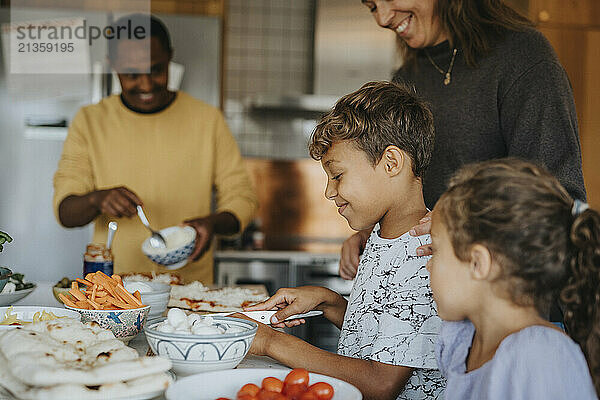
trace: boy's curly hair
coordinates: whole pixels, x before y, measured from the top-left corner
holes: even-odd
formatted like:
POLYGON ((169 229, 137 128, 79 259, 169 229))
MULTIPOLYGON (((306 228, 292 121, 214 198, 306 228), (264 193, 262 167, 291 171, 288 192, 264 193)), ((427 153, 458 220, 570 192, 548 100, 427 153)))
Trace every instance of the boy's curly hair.
POLYGON ((535 306, 541 314, 547 313, 551 300, 559 295, 565 310, 565 323, 569 334, 581 347, 587 359, 597 392, 600 392, 600 284, 600 215, 590 208, 577 215, 572 214, 574 201, 554 176, 544 169, 522 160, 509 158, 471 164, 460 169, 451 180, 448 188, 435 206, 447 230, 456 256, 463 261, 470 261, 469 251, 473 244, 480 244, 488 248, 494 261, 500 266, 502 273, 498 279, 508 291, 513 302, 525 306, 535 306))
POLYGON ((427 104, 418 97, 415 92, 402 85, 385 81, 365 83, 360 89, 341 98, 329 113, 323 116, 312 134, 309 144, 309 153, 313 159, 320 160, 334 143, 347 140, 352 142, 361 150, 365 152, 370 162, 374 165, 379 162, 384 151, 389 145, 395 145, 408 154, 411 160, 413 173, 418 178, 422 178, 431 158, 434 140, 433 116, 427 104))

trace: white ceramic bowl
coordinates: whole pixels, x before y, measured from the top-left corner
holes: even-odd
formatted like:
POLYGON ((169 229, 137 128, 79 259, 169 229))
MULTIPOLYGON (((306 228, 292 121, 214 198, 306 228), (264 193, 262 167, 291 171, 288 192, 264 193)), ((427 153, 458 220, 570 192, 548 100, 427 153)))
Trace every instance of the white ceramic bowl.
POLYGON ((167 284, 155 282, 138 282, 130 281, 124 283, 126 290, 133 293, 138 289, 141 295, 142 303, 151 307, 148 316, 148 320, 155 319, 153 318, 161 317, 167 308, 170 296, 171 286, 167 284), (150 290, 147 289, 149 286, 150 290))
POLYGON ((148 238, 141 244, 142 252, 152 261, 169 269, 177 269, 182 267, 187 264, 188 258, 192 253, 194 248, 196 235, 195 229, 189 226, 172 226, 159 231, 167 243, 167 249, 153 248, 150 244, 150 238, 148 238))
POLYGON ((8 283, 10 275, 12 274, 12 271, 9 269, 5 267, 0 267, 0 276, 6 276, 6 278, 0 280, 0 292, 1 292, 6 284, 7 283, 8 283))
POLYGON ((11 305, 29 295, 36 289, 37 285, 33 284, 35 285, 31 288, 18 290, 12 293, 8 293, 0 294, 0 306, 4 306, 11 305))
MULTIPOLYGON (((32 321, 35 313, 38 312, 45 311, 53 314, 59 317, 68 317, 80 320, 81 316, 79 312, 56 307, 34 306, 14 306, 11 311, 11 314, 16 314, 18 319, 25 321, 32 321)), ((9 307, 0 307, 0 321, 3 320, 9 307)), ((0 325, 0 330, 4 330, 16 328, 16 325, 0 325)))
MULTIPOLYGON (((283 380, 290 370, 273 368, 266 369, 242 368, 229 371, 218 371, 202 373, 179 379, 168 388, 165 394, 167 400, 213 400, 220 397, 235 399, 237 392, 244 384, 253 383, 260 387, 263 379, 270 376, 283 380)), ((309 377, 309 384, 324 382, 329 383, 334 389, 334 395, 332 400, 361 400, 362 396, 359 390, 351 384, 335 378, 310 372, 309 377)))
POLYGON ((235 368, 246 355, 254 338, 258 327, 255 322, 236 318, 214 316, 214 320, 216 324, 239 327, 245 331, 230 334, 208 335, 188 335, 159 332, 156 328, 158 324, 167 318, 160 318, 150 321, 144 330, 148 342, 153 351, 157 355, 168 358, 172 361, 173 369, 177 375, 183 376, 205 371, 210 371, 235 368))
POLYGON ((116 338, 127 343, 137 335, 142 329, 146 322, 150 309, 149 305, 135 309, 119 310, 91 310, 74 308, 64 305, 67 309, 75 311, 81 314, 81 320, 83 323, 93 321, 98 323, 101 327, 112 331, 116 338))

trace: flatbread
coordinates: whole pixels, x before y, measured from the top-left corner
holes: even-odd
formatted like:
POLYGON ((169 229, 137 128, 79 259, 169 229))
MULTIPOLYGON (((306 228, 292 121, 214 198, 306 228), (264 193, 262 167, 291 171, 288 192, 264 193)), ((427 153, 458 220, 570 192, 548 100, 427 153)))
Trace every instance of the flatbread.
POLYGON ((196 281, 186 285, 176 286, 172 286, 168 307, 175 307, 195 311, 218 312, 230 312, 243 311, 243 308, 266 299, 265 295, 260 291, 246 288, 234 287, 228 287, 217 289, 211 289, 203 285, 200 282, 196 281))
POLYGON ((121 274, 124 283, 129 282, 155 282, 168 284, 173 285, 183 285, 184 281, 180 276, 174 273, 166 273, 158 274, 154 272, 149 273, 125 273, 121 274))
POLYGON ((154 393, 164 391, 172 382, 171 376, 163 372, 157 374, 149 375, 128 381, 107 383, 96 386, 89 386, 78 384, 65 384, 43 387, 36 387, 25 385, 10 371, 9 362, 4 357, 0 355, 0 385, 9 390, 12 395, 19 399, 28 400, 107 400, 128 399, 134 396, 140 396, 147 393, 154 393))
POLYGON ((0 384, 11 391, 19 398, 30 399, 109 399, 126 396, 132 396, 161 390, 167 387, 171 380, 170 376, 164 372, 171 368, 170 360, 159 357, 139 357, 136 351, 115 338, 111 331, 102 329, 94 323, 83 324, 77 320, 67 318, 58 320, 40 322, 0 333, 0 384))

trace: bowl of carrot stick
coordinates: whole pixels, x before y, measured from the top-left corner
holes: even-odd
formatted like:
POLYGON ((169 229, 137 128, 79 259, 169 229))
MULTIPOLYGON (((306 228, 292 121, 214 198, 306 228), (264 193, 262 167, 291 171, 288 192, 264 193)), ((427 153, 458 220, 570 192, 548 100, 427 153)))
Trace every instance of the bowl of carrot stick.
POLYGON ((99 271, 88 274, 83 278, 76 279, 67 293, 60 293, 59 296, 66 308, 81 313, 81 322, 95 322, 100 326, 111 331, 117 339, 128 342, 136 336, 144 327, 151 307, 142 303, 141 294, 137 291, 131 293, 125 289, 121 277, 117 275, 109 276, 99 271))

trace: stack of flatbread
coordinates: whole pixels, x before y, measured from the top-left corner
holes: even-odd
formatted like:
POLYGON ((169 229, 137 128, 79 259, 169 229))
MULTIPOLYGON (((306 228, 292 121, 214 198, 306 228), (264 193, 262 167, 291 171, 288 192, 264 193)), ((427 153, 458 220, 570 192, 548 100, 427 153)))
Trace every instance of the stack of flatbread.
POLYGON ((225 287, 216 289, 212 289, 205 286, 200 282, 195 281, 186 285, 172 286, 169 300, 168 307, 175 307, 194 311, 215 312, 230 312, 243 311, 243 308, 266 299, 265 293, 256 289, 237 287, 225 287))
POLYGON ((96 323, 84 323, 70 318, 62 318, 55 320, 40 322, 0 333, 0 385, 20 399, 71 399, 75 400, 116 399, 138 397, 148 394, 160 392, 168 387, 172 380, 166 371, 171 368, 171 361, 158 357, 140 357, 136 351, 115 338, 112 332, 99 327, 96 323))

